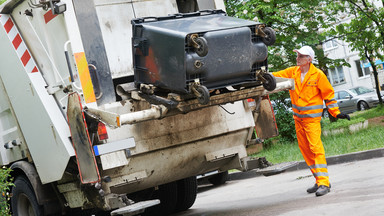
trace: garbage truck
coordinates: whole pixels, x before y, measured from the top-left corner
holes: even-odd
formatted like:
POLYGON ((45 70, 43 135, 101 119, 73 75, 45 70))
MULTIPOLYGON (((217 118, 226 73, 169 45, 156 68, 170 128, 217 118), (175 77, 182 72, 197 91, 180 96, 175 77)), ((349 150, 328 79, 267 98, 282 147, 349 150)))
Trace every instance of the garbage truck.
POLYGON ((268 97, 271 93, 293 88, 293 80, 276 79, 268 73, 267 47, 275 41, 274 31, 263 24, 226 16, 223 0, 15 0, 7 0, 0 7, 0 165, 11 168, 14 185, 11 190, 10 206, 13 215, 58 215, 95 214, 100 211, 113 215, 165 215, 185 210, 193 205, 197 195, 196 176, 213 171, 223 172, 232 169, 247 170, 249 160, 245 148, 251 143, 255 127, 260 138, 277 135, 275 121, 268 97))

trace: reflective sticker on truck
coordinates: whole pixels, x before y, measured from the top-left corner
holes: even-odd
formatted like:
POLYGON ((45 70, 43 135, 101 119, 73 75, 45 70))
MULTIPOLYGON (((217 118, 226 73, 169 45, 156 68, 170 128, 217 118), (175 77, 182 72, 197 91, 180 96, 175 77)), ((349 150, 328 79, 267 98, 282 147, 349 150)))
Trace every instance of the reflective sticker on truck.
POLYGON ((44 15, 44 20, 46 24, 50 21, 57 16, 57 14, 53 14, 52 10, 48 10, 44 15))
POLYGON ((89 71, 88 65, 84 51, 79 53, 74 53, 76 63, 82 88, 85 101, 88 105, 88 103, 96 102, 96 98, 94 92, 93 86, 91 78, 89 71))
POLYGON ((7 34, 8 38, 12 44, 19 58, 27 73, 32 73, 39 72, 39 70, 37 66, 21 36, 15 24, 10 15, 6 14, 0 14, 0 23, 1 25, 4 29, 7 34))

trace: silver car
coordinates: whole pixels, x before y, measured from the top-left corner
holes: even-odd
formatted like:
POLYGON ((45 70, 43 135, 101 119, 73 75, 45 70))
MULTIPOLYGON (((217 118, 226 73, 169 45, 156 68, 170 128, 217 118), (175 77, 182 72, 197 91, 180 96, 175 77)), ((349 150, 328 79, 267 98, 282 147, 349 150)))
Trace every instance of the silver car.
MULTIPOLYGON (((344 113, 351 113, 357 110, 359 111, 361 110, 365 110, 378 105, 379 101, 376 91, 376 90, 364 87, 358 86, 360 87, 355 87, 345 90, 340 90, 335 92, 335 98, 337 101, 340 111, 344 113)), ((381 96, 384 101, 384 91, 381 91, 381 96)))

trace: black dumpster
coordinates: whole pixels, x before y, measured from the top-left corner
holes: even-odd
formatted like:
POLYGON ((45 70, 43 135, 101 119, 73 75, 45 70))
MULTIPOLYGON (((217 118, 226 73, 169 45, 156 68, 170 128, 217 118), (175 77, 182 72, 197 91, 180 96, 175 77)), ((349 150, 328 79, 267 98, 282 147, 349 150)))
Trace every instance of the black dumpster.
MULTIPOLYGON (((141 84, 151 84, 156 87, 156 91, 165 91, 183 94, 193 94, 201 98, 201 94, 207 96, 209 102, 209 95, 208 90, 249 83, 261 85, 266 80, 258 76, 258 70, 262 70, 262 75, 270 75, 266 73, 268 68, 267 61, 267 46, 273 43, 275 39, 274 31, 262 24, 254 22, 226 16, 225 12, 218 9, 185 14, 176 14, 163 17, 149 17, 132 20, 133 32, 133 48, 135 84, 139 89, 141 84)), ((206 97, 200 103, 207 103, 206 97)), ((263 76, 270 80, 272 76, 263 76)))

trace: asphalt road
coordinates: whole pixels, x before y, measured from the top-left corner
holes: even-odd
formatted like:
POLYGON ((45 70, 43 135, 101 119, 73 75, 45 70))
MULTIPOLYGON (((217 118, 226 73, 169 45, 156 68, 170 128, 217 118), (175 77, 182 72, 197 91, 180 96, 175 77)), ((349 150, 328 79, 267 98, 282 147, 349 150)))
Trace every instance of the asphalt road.
POLYGON ((228 216, 255 215, 259 216, 266 215, 298 216, 302 215, 309 216, 325 215, 350 216, 377 216, 384 215, 384 157, 372 159, 333 165, 328 166, 332 187, 330 193, 321 197, 317 197, 313 194, 307 194, 306 189, 314 184, 314 180, 308 169, 286 172, 276 175, 267 177, 263 176, 258 176, 241 180, 233 180, 229 181, 224 185, 216 187, 208 184, 199 186, 199 191, 197 199, 194 205, 187 211, 172 216, 208 216, 213 215, 228 216))

